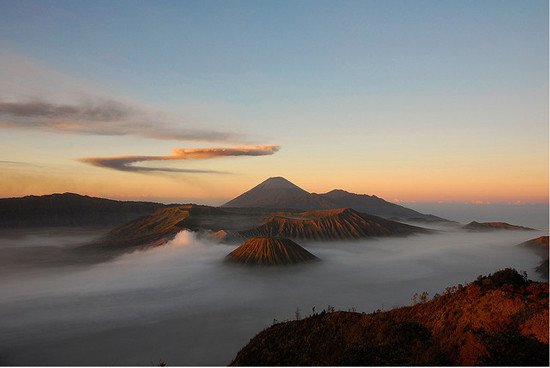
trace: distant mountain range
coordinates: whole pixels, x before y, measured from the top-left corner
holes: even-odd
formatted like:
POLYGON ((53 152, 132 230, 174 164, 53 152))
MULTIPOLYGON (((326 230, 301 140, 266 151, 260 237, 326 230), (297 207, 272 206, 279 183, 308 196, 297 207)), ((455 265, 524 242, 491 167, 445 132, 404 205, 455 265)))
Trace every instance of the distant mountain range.
POLYGON ((473 283, 446 288, 444 295, 438 295, 431 300, 425 294, 415 305, 370 313, 336 311, 330 307, 323 311, 319 308, 306 318, 274 324, 254 337, 237 354, 231 365, 238 366, 475 366, 548 366, 548 283, 528 281, 515 270, 505 269, 488 276, 480 276, 473 283))
POLYGON ((148 214, 166 205, 150 202, 121 201, 92 197, 71 193, 38 196, 27 196, 19 198, 10 198, 0 199, 0 228, 45 227, 70 226, 110 226, 124 223, 148 214))
MULTIPOLYGON (((218 210, 218 214, 232 214, 231 227, 221 226, 227 230, 233 230, 239 216, 242 223, 250 225, 257 224, 258 217, 277 211, 288 211, 297 212, 345 208, 350 208, 362 213, 395 220, 428 222, 449 221, 436 216, 424 214, 386 201, 375 196, 352 194, 339 189, 323 194, 309 193, 281 177, 268 179, 249 191, 226 203, 218 210)), ((72 193, 57 194, 0 199, 0 228, 50 227, 63 226, 116 226, 152 213, 157 209, 174 206, 151 202, 111 200, 72 193)), ((195 211, 201 206, 200 223, 208 223, 207 217, 216 215, 215 207, 194 205, 195 211), (206 208, 211 208, 208 213, 204 212, 206 208)))
POLYGON ((273 177, 266 180, 255 187, 221 206, 230 207, 268 208, 276 210, 282 210, 305 211, 344 208, 350 208, 359 212, 391 219, 409 221, 435 222, 448 220, 429 214, 423 214, 416 211, 387 201, 374 195, 355 194, 340 190, 333 190, 324 194, 309 193, 282 177, 273 177))
POLYGON ((536 230, 534 229, 518 225, 514 225, 504 222, 479 222, 473 221, 462 227, 465 229, 472 231, 482 231, 505 230, 525 230, 523 231, 536 230))

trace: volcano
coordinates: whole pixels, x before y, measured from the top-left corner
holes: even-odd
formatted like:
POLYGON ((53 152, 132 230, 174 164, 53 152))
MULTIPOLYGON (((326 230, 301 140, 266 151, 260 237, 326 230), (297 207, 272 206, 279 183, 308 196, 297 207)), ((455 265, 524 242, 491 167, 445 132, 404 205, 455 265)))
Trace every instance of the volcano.
POLYGON ((305 210, 327 208, 331 207, 330 203, 321 198, 317 198, 301 188, 282 177, 271 177, 253 188, 221 206, 224 207, 239 207, 260 208, 283 209, 300 209, 305 210))
POLYGON ((357 239, 381 236, 403 236, 417 233, 428 232, 428 230, 374 216, 363 214, 348 208, 327 210, 296 213, 281 212, 273 214, 261 225, 249 230, 239 232, 240 237, 261 236, 269 236, 282 237, 294 239, 323 240, 357 239))
POLYGON ((318 260, 318 258, 293 241, 285 238, 263 237, 253 237, 245 241, 245 242, 226 257, 227 261, 235 263, 264 266, 287 265, 300 263, 318 260))
POLYGON ((357 194, 338 189, 322 194, 310 193, 301 188, 282 177, 273 177, 266 180, 255 187, 226 203, 221 207, 233 207, 266 208, 276 210, 306 211, 345 208, 350 208, 360 212, 391 219, 426 222, 449 221, 433 215, 423 214, 413 210, 387 201, 374 195, 357 194))

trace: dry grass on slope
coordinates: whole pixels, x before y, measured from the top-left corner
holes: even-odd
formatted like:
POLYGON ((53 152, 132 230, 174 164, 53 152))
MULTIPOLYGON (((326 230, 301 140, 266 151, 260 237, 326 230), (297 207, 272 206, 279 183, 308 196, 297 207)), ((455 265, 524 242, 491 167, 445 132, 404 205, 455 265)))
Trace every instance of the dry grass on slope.
POLYGON ((385 312, 366 314, 347 312, 321 313, 302 320, 276 324, 257 335, 237 355, 231 365, 496 365, 548 365, 548 283, 543 283, 528 281, 514 270, 506 269, 485 277, 480 277, 474 282, 467 285, 448 288, 444 294, 426 302, 385 312))

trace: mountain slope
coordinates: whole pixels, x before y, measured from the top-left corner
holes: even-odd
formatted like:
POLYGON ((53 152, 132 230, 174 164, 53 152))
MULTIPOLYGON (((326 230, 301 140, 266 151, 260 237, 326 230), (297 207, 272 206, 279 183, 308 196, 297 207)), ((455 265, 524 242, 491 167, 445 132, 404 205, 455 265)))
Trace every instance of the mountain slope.
POLYGON ((542 256, 548 257, 549 247, 549 236, 542 236, 537 238, 531 239, 527 241, 520 244, 518 245, 521 247, 527 248, 542 256))
POLYGON ((325 201, 329 202, 334 206, 338 208, 351 208, 360 212, 367 213, 386 218, 406 219, 410 221, 421 221, 434 222, 444 220, 436 216, 423 214, 413 210, 387 201, 374 195, 358 194, 352 193, 342 190, 337 189, 324 194, 318 194, 317 196, 325 201))
POLYGON ((111 200, 80 195, 71 193, 37 196, 29 196, 18 198, 10 198, 0 199, 0 228, 48 227, 61 226, 100 226, 120 224, 150 213, 165 206, 159 203, 111 200))
POLYGON ((547 257, 547 259, 542 261, 539 266, 538 266, 534 269, 543 277, 547 279, 549 278, 549 260, 547 257))
POLYGON ((541 237, 534 238, 520 244, 520 246, 528 247, 529 248, 533 248, 537 249, 538 248, 545 249, 547 250, 549 246, 549 236, 539 236, 541 237))
POLYGON ((210 231, 216 231, 227 228, 232 234, 239 230, 258 224, 267 213, 260 211, 243 211, 231 209, 227 210, 208 206, 188 204, 186 205, 173 205, 158 209, 152 213, 129 222, 110 231, 104 238, 85 246, 86 249, 98 249, 114 251, 126 251, 134 249, 145 249, 149 247, 161 245, 171 240, 178 232, 185 230, 197 232, 210 231))
POLYGON ((300 213, 274 213, 261 225, 249 230, 239 232, 240 237, 263 236, 282 237, 294 239, 324 240, 357 239, 378 236, 385 236, 406 235, 417 233, 426 232, 427 230, 417 227, 383 219, 379 217, 362 214, 352 209, 337 209, 333 210, 312 211, 300 213))
POLYGON ((385 365, 548 365, 548 283, 527 281, 514 270, 506 269, 464 286, 460 285, 446 290, 445 294, 426 302, 385 312, 366 314, 347 312, 323 312, 302 320, 276 324, 258 334, 238 353, 231 365, 275 366, 350 365, 360 366, 385 365))
POLYGON ((323 194, 310 193, 302 189, 282 177, 275 177, 266 180, 257 186, 226 203, 221 207, 238 207, 263 208, 304 211, 343 208, 351 208, 357 211, 386 218, 391 218, 415 221, 448 221, 435 216, 422 214, 416 211, 386 201, 376 196, 362 195, 351 193, 341 190, 336 190, 323 194))
POLYGON ((184 221, 189 217, 191 205, 160 208, 152 214, 140 218, 118 227, 109 232, 106 237, 93 245, 96 248, 103 248, 115 250, 120 250, 126 248, 145 247, 161 245, 171 240, 178 232, 188 229, 184 221))
POLYGON ((227 255, 226 259, 231 262, 250 265, 270 266, 277 265, 286 265, 306 262, 319 259, 291 240, 282 238, 262 237, 254 237, 247 240, 239 247, 227 255))
POLYGON ((537 238, 531 239, 518 245, 518 246, 523 247, 529 249, 538 255, 543 259, 539 265, 534 269, 543 277, 548 279, 549 275, 549 236, 542 236, 537 238))

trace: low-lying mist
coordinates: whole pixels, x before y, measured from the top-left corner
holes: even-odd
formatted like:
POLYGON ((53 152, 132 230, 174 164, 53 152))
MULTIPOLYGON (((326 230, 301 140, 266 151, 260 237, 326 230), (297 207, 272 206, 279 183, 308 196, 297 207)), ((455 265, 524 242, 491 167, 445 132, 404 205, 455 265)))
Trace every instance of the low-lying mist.
MULTIPOLYGON (((226 365, 254 335, 277 320, 281 321, 310 315, 314 306, 317 313, 331 305, 338 309, 370 312, 410 304, 414 292, 442 293, 447 286, 472 281, 479 275, 510 267, 527 272, 530 278, 539 279, 532 269, 541 262, 537 255, 514 245, 543 234, 539 232, 509 231, 486 233, 465 232, 456 228, 430 235, 340 242, 300 242, 306 249, 320 258, 322 262, 299 266, 255 268, 224 263, 224 257, 236 247, 197 238, 193 233, 181 232, 170 244, 147 251, 130 253, 104 263, 75 265, 72 261, 42 268, 39 263, 18 261, 17 272, 3 273, 0 279, 0 362, 4 365, 152 365, 163 361, 171 365, 226 365)), ((67 248, 67 234, 50 233, 31 234, 0 243, 0 252, 13 252, 30 246, 48 248, 61 243, 67 248)), ((13 259, 0 258, 3 267, 13 267, 13 259)), ((75 245, 82 243, 76 238, 69 238, 75 245)), ((87 232, 82 234, 87 240, 91 235, 87 232)))

